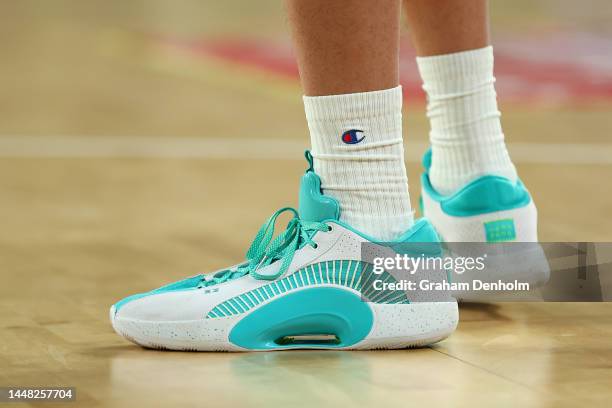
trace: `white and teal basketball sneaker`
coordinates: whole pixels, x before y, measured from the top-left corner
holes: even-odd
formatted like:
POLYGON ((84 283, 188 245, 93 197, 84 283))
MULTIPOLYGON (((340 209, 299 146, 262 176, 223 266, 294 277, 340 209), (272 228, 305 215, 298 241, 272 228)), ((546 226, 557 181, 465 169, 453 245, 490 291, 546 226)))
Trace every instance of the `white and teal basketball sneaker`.
MULTIPOLYGON (((432 153, 430 148, 423 157, 424 172, 421 178, 422 189, 420 202, 422 213, 434 226, 452 256, 479 256, 487 252, 487 260, 485 270, 479 272, 455 274, 451 277, 452 282, 473 282, 474 278, 486 282, 509 282, 516 281, 529 283, 532 288, 540 286, 549 280, 549 266, 542 247, 538 244, 537 225, 537 209, 530 194, 520 180, 514 183, 505 178, 492 175, 486 175, 470 182, 453 194, 448 196, 440 195, 431 185, 428 172, 431 165, 432 153)), ((460 300, 494 300, 499 298, 488 296, 495 293, 483 291, 461 290, 453 293, 460 300)))
MULTIPOLYGON (((247 253, 245 263, 215 273, 198 275, 149 292, 124 298, 110 308, 110 318, 115 331, 134 343, 151 348, 178 350, 229 351, 304 349, 393 349, 427 345, 445 338, 455 330, 458 320, 457 302, 451 297, 430 301, 408 291, 368 292, 372 286, 368 281, 374 276, 390 282, 395 281, 389 272, 381 275, 365 274, 371 265, 361 259, 362 244, 374 241, 339 220, 340 206, 336 200, 322 194, 319 178, 313 170, 311 156, 307 153, 310 166, 301 181, 299 213, 291 208, 280 209, 260 229, 247 253), (274 225, 278 216, 288 211, 294 215, 285 231, 273 239, 274 225)), ((431 243, 439 248, 438 237, 428 220, 419 220, 396 243, 431 243)))

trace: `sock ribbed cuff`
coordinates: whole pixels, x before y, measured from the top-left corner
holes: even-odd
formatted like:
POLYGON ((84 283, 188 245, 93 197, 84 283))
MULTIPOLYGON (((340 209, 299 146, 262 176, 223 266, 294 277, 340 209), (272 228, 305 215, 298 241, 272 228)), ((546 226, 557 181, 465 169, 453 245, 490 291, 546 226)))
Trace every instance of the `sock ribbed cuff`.
POLYGON ((305 104, 306 117, 309 123, 324 120, 332 120, 363 119, 378 114, 391 113, 401 111, 402 103, 402 88, 399 86, 391 89, 376 91, 337 95, 310 97, 312 96, 303 96, 304 106, 305 104))
POLYGON ((472 88, 480 83, 484 85, 494 81, 493 71, 494 61, 493 46, 488 46, 483 48, 443 55, 424 57, 417 57, 417 65, 424 84, 423 87, 428 94, 444 94, 464 91, 467 87, 472 88))
MULTIPOLYGON (((402 118, 402 88, 399 86, 392 89, 368 92, 339 95, 309 97, 305 95, 304 100, 306 116, 311 136, 312 152, 315 161, 328 159, 349 160, 374 160, 372 153, 363 152, 361 155, 357 152, 365 148, 380 147, 396 145, 403 149, 401 122, 402 118), (353 144, 340 143, 342 133, 352 129, 360 130, 366 138, 365 143, 353 144), (348 151, 353 151, 353 155, 346 155, 348 151)), ((385 159, 382 149, 377 159, 385 159)), ((397 157, 386 157, 392 160, 397 157)))

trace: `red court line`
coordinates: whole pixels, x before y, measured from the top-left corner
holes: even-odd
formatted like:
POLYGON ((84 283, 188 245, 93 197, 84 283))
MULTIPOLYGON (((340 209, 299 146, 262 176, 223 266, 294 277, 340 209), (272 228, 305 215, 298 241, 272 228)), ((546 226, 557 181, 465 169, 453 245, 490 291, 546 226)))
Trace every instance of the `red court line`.
MULTIPOLYGON (((557 38, 526 41, 522 39, 509 39, 496 43, 496 66, 497 88, 501 100, 522 103, 540 103, 571 104, 595 101, 612 101, 612 55, 603 54, 601 50, 590 45, 597 43, 588 37, 573 42, 557 38), (597 58, 598 64, 589 64, 597 58)), ((212 40, 195 39, 191 40, 161 39, 164 44, 191 52, 200 57, 215 58, 238 65, 257 69, 287 78, 298 79, 298 71, 290 45, 284 42, 276 42, 244 38, 224 38, 212 40)), ((403 45, 400 55, 400 72, 405 98, 409 101, 424 101, 424 96, 416 67, 415 54, 412 48, 403 45)))

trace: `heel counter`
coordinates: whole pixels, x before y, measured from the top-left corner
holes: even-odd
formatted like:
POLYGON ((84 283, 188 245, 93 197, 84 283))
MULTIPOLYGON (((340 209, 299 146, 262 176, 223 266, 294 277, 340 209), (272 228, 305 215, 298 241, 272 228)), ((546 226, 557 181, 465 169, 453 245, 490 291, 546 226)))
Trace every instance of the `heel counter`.
POLYGON ((435 229, 432 223, 427 218, 420 218, 408 232, 397 240, 391 247, 395 252, 412 256, 418 256, 422 255, 434 257, 438 256, 442 253, 442 248, 440 240, 440 236, 435 229))
POLYGON ((432 223, 426 218, 420 218, 415 224, 411 230, 410 234, 406 237, 400 238, 400 240, 407 241, 427 243, 440 243, 440 237, 432 223))
POLYGON ((441 207, 446 214, 454 216, 464 217, 514 209, 526 206, 532 201, 529 193, 520 180, 514 183, 504 178, 496 176, 484 176, 470 183, 452 196, 440 200, 441 207))

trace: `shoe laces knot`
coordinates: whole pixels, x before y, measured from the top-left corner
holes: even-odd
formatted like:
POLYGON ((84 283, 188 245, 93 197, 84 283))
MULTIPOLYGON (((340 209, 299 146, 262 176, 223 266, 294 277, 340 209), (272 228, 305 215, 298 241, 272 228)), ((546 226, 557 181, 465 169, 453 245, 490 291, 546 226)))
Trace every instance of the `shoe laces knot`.
POLYGON ((275 280, 286 272, 292 261, 296 251, 307 245, 317 248, 317 244, 312 239, 317 231, 329 231, 329 227, 325 222, 308 221, 301 219, 297 211, 291 207, 285 207, 275 212, 262 226, 256 235, 246 254, 246 262, 233 269, 221 271, 208 278, 204 277, 198 286, 200 288, 218 284, 250 274, 255 278, 261 280, 275 280), (288 211, 293 215, 285 230, 273 239, 277 218, 288 211), (277 261, 281 262, 277 272, 269 274, 259 274, 259 270, 277 261))

